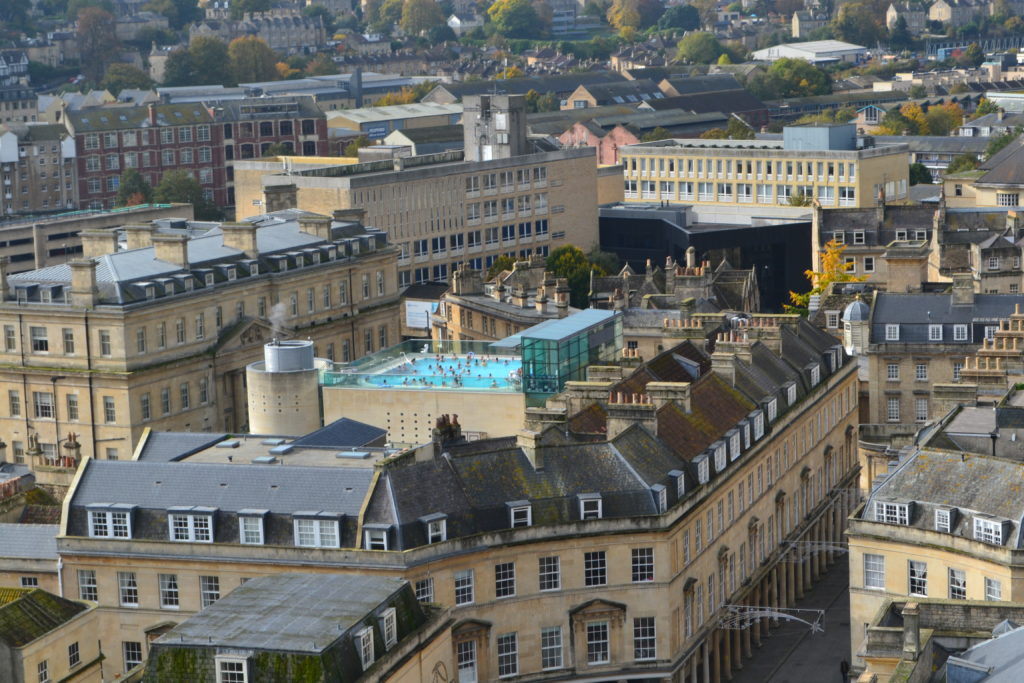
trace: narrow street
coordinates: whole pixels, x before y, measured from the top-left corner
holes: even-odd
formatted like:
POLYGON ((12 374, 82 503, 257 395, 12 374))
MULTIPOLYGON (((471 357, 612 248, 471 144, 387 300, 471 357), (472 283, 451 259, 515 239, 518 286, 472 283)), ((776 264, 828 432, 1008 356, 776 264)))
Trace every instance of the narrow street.
POLYGON ((759 650, 755 649, 753 658, 743 662, 743 670, 733 674, 732 683, 837 683, 841 681, 840 663, 844 658, 849 662, 850 626, 848 588, 849 582, 847 556, 837 555, 836 563, 795 607, 802 609, 825 609, 824 633, 812 634, 808 625, 798 622, 784 621, 763 644, 759 650))

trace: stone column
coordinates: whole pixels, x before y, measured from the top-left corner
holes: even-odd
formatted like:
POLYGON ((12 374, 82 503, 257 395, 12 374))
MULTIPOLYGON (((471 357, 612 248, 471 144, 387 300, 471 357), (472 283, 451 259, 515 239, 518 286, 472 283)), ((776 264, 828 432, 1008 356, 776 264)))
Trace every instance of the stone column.
POLYGON ((717 683, 717 675, 713 682, 708 638, 706 637, 701 647, 702 654, 703 682, 706 683, 717 683))
POLYGON ((753 632, 759 627, 758 622, 750 621, 742 632, 742 655, 746 658, 750 658, 753 656, 752 649, 752 642, 753 632))
POLYGON ((724 630, 720 632, 721 653, 720 659, 722 667, 722 679, 728 681, 732 681, 732 651, 730 634, 728 630, 724 630))
MULTIPOLYGON (((762 646, 761 639, 762 631, 765 625, 765 620, 759 617, 754 625, 753 632, 753 645, 758 648, 762 646)), ((759 608, 764 607, 764 590, 763 592, 764 580, 756 586, 754 593, 754 605, 759 608)), ((752 656, 751 652, 748 656, 752 656)))

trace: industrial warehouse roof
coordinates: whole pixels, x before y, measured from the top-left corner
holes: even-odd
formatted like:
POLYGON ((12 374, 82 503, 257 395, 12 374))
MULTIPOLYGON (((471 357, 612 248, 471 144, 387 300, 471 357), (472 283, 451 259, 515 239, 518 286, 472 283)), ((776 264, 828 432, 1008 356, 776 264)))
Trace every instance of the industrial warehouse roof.
POLYGON ((213 641, 216 647, 313 653, 320 653, 405 585, 405 581, 399 578, 353 574, 311 574, 283 573, 251 580, 179 625, 162 637, 162 644, 175 646, 207 646, 213 641))
POLYGON ((327 112, 328 121, 334 118, 343 118, 349 121, 363 123, 432 116, 450 114, 462 114, 463 110, 462 104, 450 104, 424 102, 376 107, 368 107, 327 112))

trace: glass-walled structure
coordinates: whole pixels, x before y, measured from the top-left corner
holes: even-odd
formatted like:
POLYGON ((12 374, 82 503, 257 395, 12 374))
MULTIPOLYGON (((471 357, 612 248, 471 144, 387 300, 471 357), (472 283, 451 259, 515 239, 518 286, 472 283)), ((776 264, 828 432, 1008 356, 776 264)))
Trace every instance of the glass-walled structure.
POLYGON ((585 380, 586 367, 591 364, 613 361, 617 359, 622 347, 622 317, 620 312, 594 309, 588 309, 565 318, 547 321, 532 327, 511 338, 497 342, 495 346, 518 342, 521 348, 523 383, 527 406, 543 406, 546 400, 562 390, 567 382, 585 380))

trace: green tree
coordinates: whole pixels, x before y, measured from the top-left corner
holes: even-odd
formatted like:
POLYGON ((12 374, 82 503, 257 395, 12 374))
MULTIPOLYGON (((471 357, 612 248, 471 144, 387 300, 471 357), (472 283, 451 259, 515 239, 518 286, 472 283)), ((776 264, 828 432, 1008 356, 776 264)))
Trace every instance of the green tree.
POLYGON ((494 261, 488 270, 486 276, 487 280, 491 280, 503 271, 508 270, 513 270, 515 261, 510 257, 508 255, 502 254, 494 261))
POLYGON ((303 8, 302 12, 304 16, 312 18, 321 17, 328 37, 333 36, 336 28, 336 21, 334 16, 324 5, 314 4, 303 8))
POLYGON ((821 271, 806 270, 805 275, 812 285, 811 290, 803 294, 790 291, 792 305, 784 305, 787 312, 806 314, 811 295, 824 293, 833 282, 859 282, 865 280, 867 276, 856 276, 849 273, 855 264, 844 262, 843 253, 847 248, 845 244, 839 244, 835 240, 831 240, 825 244, 825 248, 821 253, 821 271))
POLYGON ((308 61, 304 70, 306 74, 310 76, 329 75, 338 73, 338 68, 328 54, 321 53, 308 61))
POLYGON ((917 162, 909 165, 909 185, 926 184, 933 184, 933 179, 929 170, 921 163, 917 162))
POLYGON ((604 270, 591 262, 585 254, 577 246, 567 245, 554 250, 549 254, 546 264, 547 270, 551 271, 555 277, 567 278, 570 290, 570 304, 578 308, 588 308, 591 270, 596 275, 601 276, 607 274, 604 270))
POLYGON ((405 33, 411 35, 419 35, 432 27, 444 24, 445 18, 436 0, 404 0, 401 13, 400 26, 405 33))
POLYGON ((692 32, 679 41, 677 48, 677 58, 696 64, 711 64, 717 62, 719 56, 726 52, 725 48, 719 42, 712 33, 705 32, 692 32))
POLYGON ((976 155, 970 154, 962 154, 951 160, 945 172, 948 175, 976 169, 980 162, 976 155))
POLYGON ((378 32, 386 33, 391 31, 392 27, 400 22, 404 0, 383 0, 377 8, 374 18, 371 21, 371 29, 378 32))
POLYGON ((81 10, 89 8, 99 8, 109 13, 113 14, 114 8, 112 0, 69 0, 66 5, 66 16, 69 21, 74 21, 79 15, 81 10))
POLYGON ((245 13, 256 12, 261 12, 268 11, 271 7, 271 0, 233 0, 230 4, 230 16, 234 19, 241 19, 245 13))
POLYGON ((270 157, 287 156, 292 153, 288 146, 281 142, 270 144, 268 147, 262 154, 263 157, 270 157))
POLYGON ((924 85, 919 84, 915 84, 910 87, 908 94, 911 99, 921 99, 927 97, 927 91, 924 85))
POLYGON ((618 273, 620 269, 620 263, 619 258, 614 252, 602 251, 599 247, 595 247, 587 255, 588 260, 595 266, 608 274, 618 273))
POLYGON ((963 124, 963 112, 959 104, 952 102, 941 105, 932 105, 925 114, 929 130, 931 135, 947 136, 963 124))
POLYGON ((121 174, 118 191, 115 202, 116 206, 133 206, 153 202, 154 190, 136 169, 128 168, 121 174))
POLYGON ((227 45, 217 38, 209 36, 201 36, 191 41, 188 51, 190 57, 192 85, 212 85, 221 84, 227 86, 234 86, 238 81, 232 77, 232 73, 227 45))
POLYGON ((222 217, 222 213, 218 207, 204 197, 202 188, 196 179, 185 170, 172 170, 164 173, 153 193, 154 200, 159 203, 188 203, 193 205, 196 219, 203 220, 217 220, 222 217))
POLYGON ((91 84, 99 84, 109 65, 117 60, 120 44, 116 34, 116 21, 113 15, 106 11, 95 7, 87 7, 78 13, 78 30, 77 35, 82 73, 91 84))
POLYGON ((752 128, 735 115, 730 117, 726 129, 727 137, 734 140, 747 139, 754 139, 755 134, 752 128))
POLYGON ((882 35, 883 28, 877 17, 885 15, 879 13, 868 5, 860 2, 853 2, 842 5, 833 24, 833 31, 838 39, 859 45, 874 46, 882 35))
POLYGON ((203 13, 195 0, 150 0, 142 7, 145 10, 161 14, 167 18, 170 25, 173 29, 179 30, 189 24, 202 18, 203 13))
POLYGON ((507 38, 526 38, 531 37, 538 23, 539 19, 536 12, 528 0, 496 0, 487 11, 497 33, 507 38))
POLYGON ((831 93, 831 77, 827 72, 801 59, 782 58, 772 63, 764 73, 752 75, 747 81, 747 89, 757 96, 764 99, 776 99, 826 94, 831 93))
POLYGON ((358 153, 359 149, 369 146, 372 144, 369 138, 365 135, 361 135, 356 138, 347 144, 344 150, 344 156, 349 157, 358 157, 358 153))
POLYGON ((154 83, 147 73, 132 65, 123 63, 113 63, 108 68, 100 86, 116 96, 125 88, 148 90, 153 87, 154 83))
POLYGON ((193 68, 191 54, 187 49, 178 49, 169 53, 165 64, 163 85, 169 87, 185 86, 193 83, 193 68))
POLYGON ((673 5, 666 10, 659 19, 657 23, 657 27, 662 30, 669 30, 674 29, 684 31, 694 30, 700 27, 700 16, 698 11, 693 5, 673 5))
POLYGON ((548 92, 541 96, 536 90, 532 89, 525 94, 528 111, 532 113, 541 112, 550 112, 559 110, 559 103, 557 98, 553 92, 548 92))
POLYGON ((641 138, 641 142, 651 142, 664 139, 668 139, 672 137, 671 133, 666 129, 660 126, 656 126, 654 129, 644 134, 641 138))
POLYGON ((1000 112, 1000 108, 987 98, 982 98, 979 103, 974 113, 974 119, 988 114, 1000 112))
POLYGON ((1021 129, 1017 128, 1000 135, 991 138, 985 150, 984 155, 985 159, 990 159, 1012 142, 1021 134, 1021 129))
POLYGON ((263 40, 254 36, 244 36, 232 40, 228 47, 228 54, 231 74, 236 82, 240 83, 273 80, 278 79, 278 73, 276 67, 278 56, 263 40))
POLYGON ((893 27, 890 32, 889 42, 891 47, 896 50, 910 50, 913 46, 913 38, 909 31, 905 17, 901 15, 897 19, 893 27))

